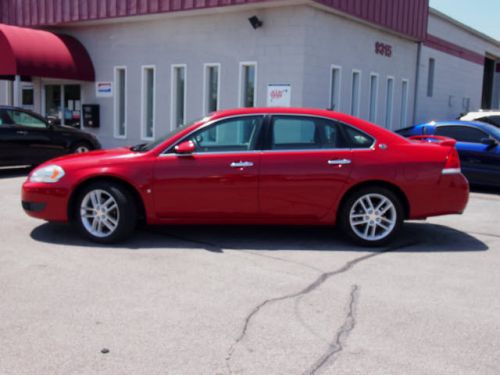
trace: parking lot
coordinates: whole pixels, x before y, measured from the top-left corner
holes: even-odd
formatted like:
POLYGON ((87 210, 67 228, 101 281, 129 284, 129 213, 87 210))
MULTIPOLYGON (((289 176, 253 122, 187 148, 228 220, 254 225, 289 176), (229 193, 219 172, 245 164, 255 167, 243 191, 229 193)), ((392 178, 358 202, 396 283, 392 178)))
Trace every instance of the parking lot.
POLYGON ((0 206, 2 213, 0 232, 0 374, 363 374, 500 374, 500 194, 490 191, 474 192, 463 216, 449 216, 406 224, 402 234, 392 246, 380 249, 357 248, 329 228, 283 227, 208 227, 190 226, 141 229, 128 243, 118 246, 100 246, 82 240, 70 226, 45 223, 28 217, 21 209, 19 190, 27 172, 2 171, 0 177, 0 206))

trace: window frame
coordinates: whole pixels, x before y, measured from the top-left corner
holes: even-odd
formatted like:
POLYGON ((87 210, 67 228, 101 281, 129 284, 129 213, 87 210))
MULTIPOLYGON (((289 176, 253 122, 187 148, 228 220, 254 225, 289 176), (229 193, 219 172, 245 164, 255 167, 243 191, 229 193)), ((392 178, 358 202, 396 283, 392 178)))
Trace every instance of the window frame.
POLYGON ((342 78, 342 66, 332 64, 330 67, 330 79, 329 88, 330 86, 328 109, 336 111, 340 111, 341 105, 341 100, 342 94, 341 96, 342 78), (336 82, 336 88, 333 87, 333 82, 334 72, 336 72, 338 80, 336 82), (333 102, 335 96, 337 100, 336 107, 337 108, 333 108, 333 102), (335 93, 334 91, 335 88, 335 93))
POLYGON ((251 114, 242 114, 220 118, 215 119, 208 122, 193 130, 174 143, 174 144, 168 147, 158 155, 161 156, 175 155, 180 156, 174 150, 176 146, 190 139, 194 135, 199 132, 204 130, 209 127, 214 126, 218 123, 226 120, 238 118, 251 117, 261 117, 262 119, 260 126, 258 137, 255 150, 233 151, 224 152, 220 151, 214 152, 195 152, 189 155, 198 154, 224 154, 235 153, 258 152, 262 152, 262 140, 263 134, 267 133, 265 129, 266 129, 268 120, 268 114, 264 113, 253 113, 251 114))
POLYGON ((220 109, 220 105, 221 77, 221 63, 205 63, 203 66, 203 109, 203 115, 207 115, 210 112, 218 111, 220 109), (210 75, 208 73, 210 68, 217 68, 217 103, 215 111, 209 111, 208 107, 210 98, 209 93, 210 95, 210 86, 208 80, 210 79, 210 75))
POLYGON ((239 63, 239 76, 238 99, 238 107, 243 108, 255 108, 257 105, 257 90, 258 74, 257 61, 245 61, 239 63), (244 107, 244 102, 245 96, 244 92, 246 87, 246 82, 243 80, 245 79, 244 72, 244 68, 253 66, 255 71, 254 80, 253 98, 254 106, 252 107, 244 107))
POLYGON ((466 143, 475 144, 479 144, 482 142, 476 142, 464 141, 453 138, 446 135, 437 134, 439 129, 452 128, 462 128, 471 129, 478 132, 483 134, 483 138, 491 138, 491 135, 481 129, 480 129, 476 127, 465 125, 441 125, 437 126, 435 131, 434 133, 435 135, 448 137, 456 140, 456 142, 466 143))
POLYGON ((405 78, 404 77, 401 81, 401 92, 400 115, 400 121, 399 128, 403 128, 408 126, 408 120, 409 96, 410 86, 409 79, 405 78), (404 89, 406 83, 406 92, 404 89))
POLYGON ((122 66, 114 66, 114 84, 115 88, 114 103, 114 130, 113 132, 114 138, 121 139, 127 139, 127 121, 128 99, 128 89, 127 66, 120 65, 122 66), (122 135, 119 134, 119 118, 118 114, 119 108, 118 109, 120 98, 119 100, 118 73, 119 69, 124 71, 124 82, 125 80, 124 89, 124 134, 122 135))
POLYGON ((369 102, 368 121, 372 122, 373 123, 377 123, 378 113, 378 108, 379 86, 379 82, 380 78, 379 73, 372 72, 370 73, 369 90, 369 102), (375 78, 375 86, 374 97, 372 97, 372 93, 373 87, 372 82, 372 78, 375 78), (372 103, 373 105, 373 114, 372 111, 372 103), (373 99, 373 104, 372 102, 373 99))
POLYGON ((141 68, 142 73, 141 86, 141 139, 143 140, 150 141, 154 140, 155 136, 156 118, 156 90, 157 86, 156 71, 156 65, 142 65, 141 68), (146 125, 147 127, 146 118, 146 79, 146 70, 153 69, 153 87, 152 94, 153 92, 152 105, 152 136, 148 137, 146 134, 146 125))
POLYGON ((351 98, 350 109, 349 114, 356 117, 360 117, 361 99, 362 75, 362 71, 358 69, 352 69, 351 80, 351 98), (354 87, 355 89, 354 80, 355 75, 358 75, 357 88, 357 95, 356 99, 355 97, 354 87), (356 107, 353 105, 356 104, 356 107))
POLYGON ((187 92, 188 84, 187 86, 188 78, 188 69, 187 64, 171 64, 171 74, 170 78, 171 82, 171 92, 170 105, 171 109, 170 114, 170 131, 178 127, 182 124, 176 124, 176 109, 177 99, 176 97, 177 81, 175 73, 177 68, 184 68, 184 85, 183 106, 184 110, 183 117, 183 125, 186 123, 187 97, 187 92))
POLYGON ((387 76, 386 82, 385 93, 385 112, 384 127, 389 130, 392 130, 393 126, 394 118, 394 105, 395 83, 395 76, 387 76), (389 82, 392 82, 391 90, 390 94, 391 94, 389 99, 389 82))
POLYGON ((428 69, 427 74, 428 72, 427 81, 426 96, 430 98, 432 98, 434 94, 434 90, 435 74, 436 59, 432 57, 431 56, 428 60, 428 69))

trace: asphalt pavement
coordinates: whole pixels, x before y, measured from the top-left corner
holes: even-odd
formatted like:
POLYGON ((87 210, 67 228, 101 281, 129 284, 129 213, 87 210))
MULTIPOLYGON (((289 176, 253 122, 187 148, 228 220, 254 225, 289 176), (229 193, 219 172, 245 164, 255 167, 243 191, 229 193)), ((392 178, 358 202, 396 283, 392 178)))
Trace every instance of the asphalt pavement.
POLYGON ((45 374, 345 374, 461 374, 500 375, 500 189, 473 193, 465 214, 407 223, 398 239, 390 246, 378 249, 357 248, 330 228, 292 227, 226 227, 179 226, 142 228, 130 241, 122 245, 102 246, 82 240, 70 226, 46 223, 29 217, 21 210, 20 189, 27 171, 0 171, 0 375, 45 374))

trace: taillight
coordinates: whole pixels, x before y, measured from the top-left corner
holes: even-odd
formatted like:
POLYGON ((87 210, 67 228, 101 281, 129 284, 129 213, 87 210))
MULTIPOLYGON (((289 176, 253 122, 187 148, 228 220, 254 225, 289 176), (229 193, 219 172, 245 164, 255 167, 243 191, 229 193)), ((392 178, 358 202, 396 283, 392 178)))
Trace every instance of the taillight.
POLYGON ((442 171, 443 176, 444 175, 461 173, 461 169, 459 156, 457 150, 453 147, 448 155, 446 159, 445 165, 442 171))

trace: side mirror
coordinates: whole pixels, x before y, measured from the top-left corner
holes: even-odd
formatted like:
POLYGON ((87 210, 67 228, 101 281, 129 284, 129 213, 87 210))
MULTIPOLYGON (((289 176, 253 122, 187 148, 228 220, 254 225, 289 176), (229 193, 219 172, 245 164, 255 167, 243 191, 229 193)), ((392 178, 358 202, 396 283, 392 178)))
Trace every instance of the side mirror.
POLYGON ((174 149, 177 154, 183 154, 181 155, 191 154, 196 151, 196 147, 194 143, 191 141, 186 141, 177 145, 174 149))
POLYGON ((481 141, 481 143, 489 147, 489 148, 497 146, 498 142, 495 139, 491 138, 482 138, 481 141))

